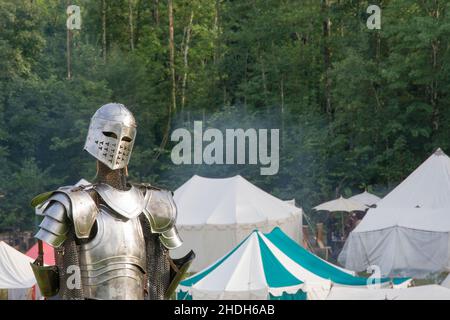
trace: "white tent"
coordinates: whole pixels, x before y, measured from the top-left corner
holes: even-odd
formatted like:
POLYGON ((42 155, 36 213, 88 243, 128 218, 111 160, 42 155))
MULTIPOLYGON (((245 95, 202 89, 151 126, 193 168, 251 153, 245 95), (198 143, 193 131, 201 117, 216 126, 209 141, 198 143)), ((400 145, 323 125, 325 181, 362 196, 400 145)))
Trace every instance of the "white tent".
POLYGON ((197 255, 189 271, 199 271, 216 260, 234 247, 246 236, 255 229, 267 232, 278 226, 293 239, 300 243, 301 239, 302 210, 275 197, 257 187, 238 175, 230 178, 218 179, 206 178, 195 175, 176 190, 174 198, 178 208, 177 227, 184 242, 183 246, 170 253, 175 258, 183 256, 192 248, 197 255))
POLYGON ((421 277, 431 272, 441 271, 450 268, 450 247, 449 243, 450 223, 450 158, 439 149, 431 156, 390 193, 377 203, 377 207, 370 209, 362 221, 351 233, 339 257, 339 262, 349 269, 361 272, 371 265, 379 266, 383 275, 412 276, 421 277))
MULTIPOLYGON (((191 299, 198 300, 243 300, 267 300, 270 295, 279 297, 287 294, 296 297, 295 299, 305 299, 306 297, 301 291, 304 287, 303 281, 293 273, 296 265, 276 248, 269 249, 270 241, 260 232, 254 231, 234 249, 215 263, 192 277, 187 279, 180 284, 177 295, 179 300, 191 299)), ((329 281, 324 284, 330 286, 329 281)))
POLYGON ((368 289, 344 287, 333 287, 328 295, 327 300, 450 300, 450 290, 439 285, 426 285, 422 286, 398 289, 368 289))
POLYGON ((374 205, 381 200, 381 198, 377 196, 366 191, 363 191, 365 192, 353 196, 348 199, 355 201, 367 206, 372 206, 374 205))
POLYGON ((450 273, 443 281, 441 284, 441 286, 443 286, 449 289, 450 289, 450 273))
POLYGON ((33 259, 25 255, 1 241, 0 244, 0 289, 8 289, 31 288, 36 282, 33 272, 30 265, 33 259))
MULTIPOLYGON (((236 299, 323 300, 327 298, 332 287, 342 286, 348 288, 373 288, 373 283, 368 278, 358 277, 350 274, 311 253, 292 240, 277 227, 272 232, 264 234, 258 231, 253 232, 231 251, 213 264, 196 274, 182 281, 177 290, 177 299, 181 300, 192 299, 196 300, 209 299, 236 299)), ((379 286, 383 288, 394 286, 399 287, 407 287, 412 279, 399 279, 379 278, 379 286)))

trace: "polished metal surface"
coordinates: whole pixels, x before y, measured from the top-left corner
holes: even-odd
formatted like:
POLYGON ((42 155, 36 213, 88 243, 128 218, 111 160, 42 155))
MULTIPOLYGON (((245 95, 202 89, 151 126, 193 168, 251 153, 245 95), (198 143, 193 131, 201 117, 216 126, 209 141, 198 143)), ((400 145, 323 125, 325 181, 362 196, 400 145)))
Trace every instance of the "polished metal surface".
MULTIPOLYGON (((60 221, 53 219, 50 215, 46 215, 43 220, 39 226, 39 227, 48 231, 56 235, 65 235, 68 231, 68 223, 64 221, 60 221)), ((64 210, 66 210, 60 204, 57 203, 49 208, 51 211, 54 206, 58 206, 64 210)))
POLYGON ((46 242, 54 247, 58 247, 65 241, 67 232, 69 231, 68 227, 68 223, 67 210, 66 206, 68 199, 64 196, 64 200, 59 196, 51 196, 47 201, 47 203, 43 212, 44 218, 39 226, 39 230, 35 237, 41 240, 46 242), (61 199, 65 204, 60 202, 61 199))
POLYGON ((91 119, 90 125, 84 148, 90 154, 113 170, 119 169, 127 166, 129 161, 131 152, 133 147, 136 135, 136 122, 133 115, 124 105, 116 103, 109 103, 99 108, 91 119))
POLYGON ((67 217, 66 206, 59 202, 55 201, 54 197, 50 202, 50 203, 44 212, 44 215, 50 217, 55 220, 59 222, 63 223, 67 222, 67 217))
POLYGON ((76 236, 80 239, 85 239, 89 238, 90 232, 95 222, 98 211, 97 205, 88 192, 81 188, 59 188, 55 193, 55 195, 59 194, 63 194, 67 196, 70 200, 70 206, 67 210, 69 218, 71 219, 73 223, 76 236))
POLYGON ((162 190, 148 189, 145 196, 145 204, 144 213, 148 220, 149 218, 150 225, 153 233, 161 233, 166 231, 172 228, 175 224, 176 219, 177 215, 177 209, 171 193, 171 192, 166 190, 162 190))
POLYGON ((57 248, 61 246, 64 242, 66 240, 66 236, 64 235, 56 235, 51 232, 42 228, 36 233, 35 238, 36 238, 45 242, 52 246, 52 247, 57 248))
POLYGON ((144 299, 144 275, 146 268, 146 261, 145 242, 141 225, 138 218, 126 219, 115 213, 107 206, 101 205, 99 214, 97 216, 97 232, 94 238, 87 243, 81 244, 79 256, 80 260, 81 278, 85 296, 94 299, 144 299))
POLYGON ((116 189, 104 183, 101 183, 97 185, 96 184, 95 189, 106 204, 119 214, 129 219, 134 218, 141 214, 143 211, 145 203, 144 201, 144 197, 140 190, 132 185, 130 189, 125 191, 116 189))
POLYGON ((172 227, 172 228, 168 230, 161 233, 159 238, 161 242, 166 248, 171 250, 177 248, 181 246, 183 242, 182 241, 175 226, 172 227))
POLYGON ((75 261, 80 266, 82 289, 77 289, 76 294, 72 294, 73 289, 68 288, 62 283, 62 298, 119 299, 144 299, 145 273, 154 278, 147 280, 151 288, 148 296, 153 299, 162 299, 168 284, 168 249, 174 249, 182 244, 174 225, 176 217, 176 208, 171 192, 146 185, 142 186, 133 186, 127 191, 118 190, 106 184, 97 184, 92 186, 73 186, 63 187, 54 192, 46 201, 43 220, 36 237, 62 250, 60 255, 61 279, 69 279, 70 275, 65 270, 68 266, 67 261, 75 261), (77 244, 65 238, 70 234, 79 239, 87 239, 77 244), (66 245, 76 245, 77 249, 69 250, 66 245), (104 200, 97 204, 94 198, 104 200), (145 238, 143 226, 147 235, 145 238))

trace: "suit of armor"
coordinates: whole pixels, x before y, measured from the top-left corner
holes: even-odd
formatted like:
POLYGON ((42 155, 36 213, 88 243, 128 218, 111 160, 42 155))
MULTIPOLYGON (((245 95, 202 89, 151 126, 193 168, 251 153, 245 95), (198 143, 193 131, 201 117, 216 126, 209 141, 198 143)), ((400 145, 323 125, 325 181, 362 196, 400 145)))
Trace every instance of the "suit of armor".
POLYGON ((42 292, 58 293, 62 299, 166 299, 186 271, 194 256, 192 252, 182 259, 171 260, 167 251, 179 247, 182 243, 175 226, 177 211, 171 192, 146 184, 131 184, 126 181, 128 163, 136 134, 136 124, 133 116, 129 110, 120 104, 111 103, 101 107, 92 118, 85 146, 86 150, 97 159, 97 178, 95 184, 81 183, 75 186, 62 187, 45 195, 37 205, 36 213, 44 216, 35 238, 46 242, 55 248, 57 267, 56 273, 48 276, 43 268, 32 267, 42 292), (52 277, 57 277, 58 288, 49 288, 52 277))

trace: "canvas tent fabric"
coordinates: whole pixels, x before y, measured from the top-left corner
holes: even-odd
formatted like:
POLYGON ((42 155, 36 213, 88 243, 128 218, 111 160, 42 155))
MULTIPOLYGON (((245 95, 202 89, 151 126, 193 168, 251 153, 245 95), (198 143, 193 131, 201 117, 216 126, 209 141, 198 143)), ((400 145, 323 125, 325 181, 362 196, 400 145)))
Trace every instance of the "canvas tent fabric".
POLYGON ((326 202, 314 207, 315 210, 320 211, 328 211, 333 212, 342 211, 346 212, 359 211, 365 211, 367 208, 367 206, 356 201, 349 199, 347 199, 341 196, 337 199, 326 202))
MULTIPOLYGON (((264 299, 325 299, 328 295, 332 286, 367 287, 367 279, 356 277, 338 268, 323 260, 304 249, 282 232, 280 228, 275 228, 271 233, 265 234, 258 231, 253 232, 235 248, 219 260, 197 274, 181 282, 177 290, 177 299, 264 299)), ((390 279, 379 279, 385 287, 391 284, 390 279)), ((403 279, 399 282, 405 283, 409 280, 403 279)))
POLYGON ((377 207, 369 209, 365 217, 350 234, 339 257, 339 262, 349 269, 361 272, 371 265, 379 266, 383 275, 423 277, 432 272, 436 272, 448 269, 450 265, 450 247, 449 243, 450 225, 450 158, 439 148, 435 153, 431 156, 409 176, 385 197, 377 203, 377 207))
POLYGON ((450 289, 450 274, 448 275, 447 276, 443 281, 442 280, 441 286, 445 287, 449 289, 450 289))
POLYGON ((301 242, 302 209, 277 198, 257 187, 239 175, 234 177, 219 179, 206 178, 195 175, 175 191, 174 199, 178 209, 177 227, 184 244, 181 247, 171 252, 172 257, 179 258, 192 249, 196 253, 196 257, 189 271, 196 272, 206 267, 232 249, 256 228, 266 233, 279 225, 286 233, 296 241, 301 242))
MULTIPOLYGON (((352 272, 339 267, 332 264, 327 261, 322 259, 300 246, 292 240, 278 228, 275 228, 271 233, 265 235, 275 246, 280 248, 295 262, 302 268, 311 272, 316 276, 322 279, 330 280, 334 286, 339 285, 346 286, 367 287, 367 278, 355 276, 352 272)), ((401 286, 402 283, 405 286, 409 285, 410 279, 405 278, 401 278, 392 280, 396 286, 401 286)), ((391 279, 387 278, 380 278, 380 284, 387 285, 391 283, 391 279)), ((302 279, 306 281, 306 277, 302 279)))
POLYGON ((189 294, 194 300, 213 299, 225 299, 236 300, 240 299, 261 300, 266 300, 270 294, 273 296, 282 296, 283 294, 303 296, 300 291, 304 284, 300 279, 296 278, 267 246, 262 237, 265 237, 259 232, 253 232, 235 248, 218 261, 203 271, 183 281, 178 289, 178 299, 182 299, 189 294))
MULTIPOLYGON (((54 248, 45 242, 43 242, 44 262, 45 265, 55 265, 55 257, 54 248)), ((35 260, 38 256, 38 245, 37 243, 31 247, 25 254, 35 260)))
POLYGON ((450 300, 450 290, 439 285, 425 285, 415 287, 396 289, 365 289, 359 288, 337 287, 332 288, 328 297, 327 300, 450 300))
POLYGON ((33 259, 23 254, 2 241, 0 244, 0 289, 10 289, 29 288, 35 285, 36 281, 32 270, 30 264, 33 260, 33 259))
POLYGON ((353 196, 349 198, 351 200, 356 201, 364 205, 369 206, 369 207, 374 205, 380 201, 382 199, 381 198, 377 196, 366 191, 363 191, 365 192, 353 196))

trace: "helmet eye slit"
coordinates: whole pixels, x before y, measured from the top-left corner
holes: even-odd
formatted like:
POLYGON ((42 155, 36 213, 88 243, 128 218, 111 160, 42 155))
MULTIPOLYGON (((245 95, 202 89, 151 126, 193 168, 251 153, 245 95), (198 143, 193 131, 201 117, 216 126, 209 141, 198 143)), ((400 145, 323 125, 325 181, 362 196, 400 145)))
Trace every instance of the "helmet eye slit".
POLYGON ((117 139, 117 135, 113 132, 105 131, 102 132, 105 136, 117 139))
POLYGON ((125 136, 121 139, 122 141, 131 142, 132 140, 130 137, 126 136, 125 136))

